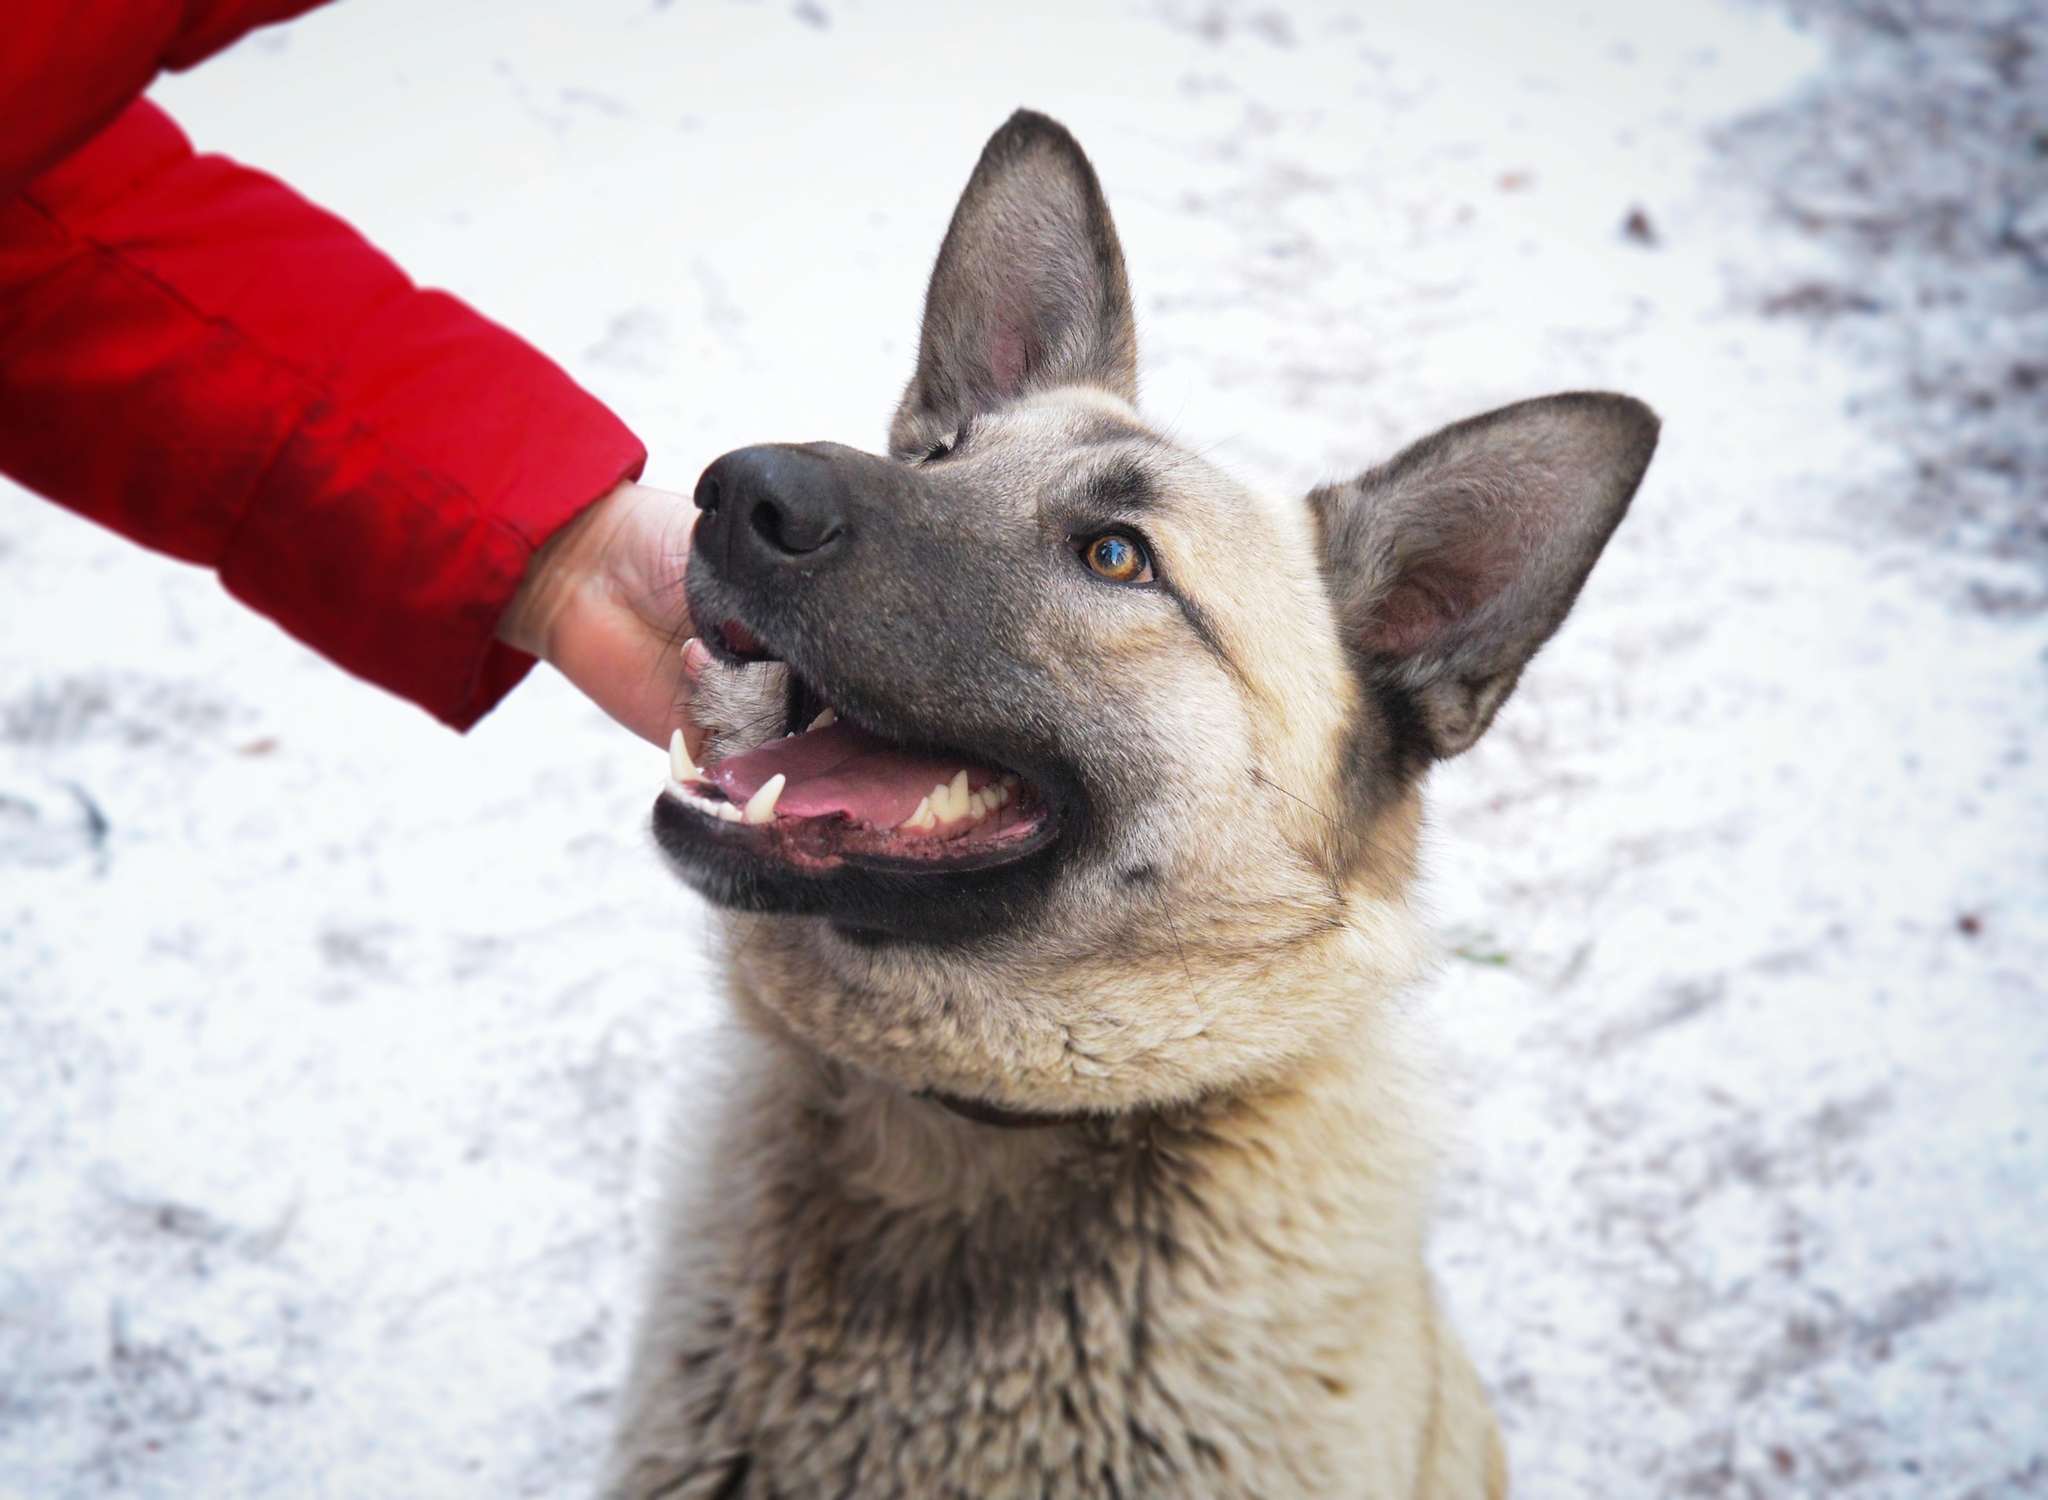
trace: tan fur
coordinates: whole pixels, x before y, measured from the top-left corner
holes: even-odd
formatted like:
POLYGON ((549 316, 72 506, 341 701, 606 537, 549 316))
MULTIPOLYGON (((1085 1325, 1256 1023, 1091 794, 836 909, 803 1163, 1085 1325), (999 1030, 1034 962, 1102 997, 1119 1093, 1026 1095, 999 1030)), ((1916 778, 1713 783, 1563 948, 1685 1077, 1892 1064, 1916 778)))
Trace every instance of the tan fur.
MULTIPOLYGON (((888 473, 907 512, 905 557, 944 556, 918 527, 951 526, 990 574, 897 580, 885 559, 833 630, 871 629, 860 641, 805 644, 814 674, 940 741, 971 745, 1006 726, 1066 764, 1087 793, 1090 822, 1034 905, 965 937, 887 942, 826 916, 728 913, 723 946, 737 1022, 719 1084, 686 1123, 607 1490, 616 1500, 859 1497, 1306 1497, 1473 1500, 1505 1493, 1505 1465, 1480 1381, 1438 1312, 1423 1257, 1435 1132, 1398 999, 1426 951, 1407 893, 1415 876, 1422 767, 1475 739, 1569 604, 1647 464, 1655 419, 1625 397, 1553 397, 1459 425, 1307 505, 1259 495, 1149 428, 1138 413, 1122 260, 1086 158, 1053 122, 1021 114, 990 143, 948 236, 892 447, 925 488, 888 473), (1063 571, 1087 486, 1128 494, 1165 588, 1134 591, 1063 571), (952 592, 1006 622, 1001 633, 934 632, 919 600, 952 592), (939 1097, 1060 1120, 1020 1129, 966 1118, 939 1097), (892 657, 893 631, 926 644, 892 657)), ((718 755, 781 732, 783 666, 715 668, 696 702, 718 755)), ((864 483, 876 460, 815 448, 804 459, 864 483)))
MULTIPOLYGON (((1387 808, 1365 841, 1335 838, 1321 806, 1342 806, 1340 745, 1357 705, 1298 509, 1262 501, 1210 470, 1189 475, 1172 520, 1149 534, 1220 627, 1227 665, 1142 636, 1082 659, 1150 701, 1145 711, 1176 730, 1145 767, 1170 788, 1159 893, 1079 892, 1054 942, 1038 930, 945 957, 850 945, 821 922, 728 917, 727 956, 744 1030, 733 1093, 714 1139, 699 1140, 643 1340, 611 1492, 617 1495, 1109 1495, 1102 1466, 1158 1496, 1498 1494, 1491 1422, 1463 1355, 1436 1321, 1421 1253, 1430 1156, 1391 1001, 1420 964, 1421 941, 1402 896, 1420 822, 1412 795, 1387 808), (1167 1109, 1035 1131, 976 1125, 916 1095, 929 1090, 1065 1111, 1173 1100, 1167 1109), (1201 540, 1228 516, 1240 543, 1227 554, 1201 540), (1377 851, 1344 866, 1337 842, 1377 851)), ((1096 392, 1058 392, 1002 417, 983 451, 1036 448, 1110 404, 1096 392)), ((732 719, 713 726, 714 744, 733 749, 778 700, 778 668, 731 672, 705 698, 732 719)))
POLYGON ((982 1126, 815 1059, 751 1006, 753 1023, 740 1106, 707 1154, 688 1217, 699 1245, 664 1277, 622 1439, 616 1495, 1482 1496, 1503 1493, 1497 1444, 1477 1380, 1434 1310, 1421 1254, 1427 1161, 1408 1096, 1413 1086, 1384 1024, 1363 1019, 1338 1056, 1272 1085, 1143 1121, 1025 1132, 982 1126))

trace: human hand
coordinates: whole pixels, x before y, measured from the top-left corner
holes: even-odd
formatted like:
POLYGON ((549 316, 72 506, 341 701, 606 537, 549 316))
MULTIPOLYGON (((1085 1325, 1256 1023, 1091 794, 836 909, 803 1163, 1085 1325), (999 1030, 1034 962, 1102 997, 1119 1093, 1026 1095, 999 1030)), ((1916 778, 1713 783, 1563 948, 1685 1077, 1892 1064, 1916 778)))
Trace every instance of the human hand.
POLYGON ((625 481, 555 535, 534 555, 521 586, 496 628, 499 640, 544 659, 621 724, 657 745, 667 746, 673 730, 682 729, 693 755, 700 748, 702 733, 687 715, 692 683, 702 663, 703 648, 683 649, 692 633, 684 593, 684 574, 696 511, 689 497, 625 481))

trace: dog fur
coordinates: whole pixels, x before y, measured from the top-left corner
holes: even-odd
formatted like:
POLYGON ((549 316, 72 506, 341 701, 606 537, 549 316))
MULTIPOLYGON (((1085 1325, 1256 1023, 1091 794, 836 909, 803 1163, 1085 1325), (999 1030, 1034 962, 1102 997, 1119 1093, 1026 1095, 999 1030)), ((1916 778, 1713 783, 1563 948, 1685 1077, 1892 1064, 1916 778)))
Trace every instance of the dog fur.
POLYGON ((918 362, 881 458, 823 444, 746 451, 748 482, 826 497, 803 567, 751 572, 733 561, 730 467, 708 471, 689 595, 694 620, 742 619, 775 659, 711 667, 696 700, 717 757, 781 733, 793 682, 809 682, 867 728, 905 742, 965 747, 1045 788, 1049 837, 1010 864, 981 871, 795 873, 749 831, 657 808, 657 833, 684 875, 720 903, 735 1028, 722 1086, 694 1109, 660 1241, 606 1494, 625 1500, 856 1497, 1480 1497, 1505 1493, 1503 1459, 1480 1381, 1438 1311, 1423 1258, 1435 1131, 1397 1006, 1427 951, 1411 904, 1426 768, 1474 743, 1568 609, 1650 462, 1656 418, 1628 397, 1582 393, 1526 402, 1449 427, 1359 478, 1290 502, 1260 495, 1153 429, 1137 411, 1135 340, 1122 254, 1094 171, 1060 125, 1022 111, 992 137, 958 207, 930 282, 918 362), (1075 545, 1113 526, 1141 541, 1157 578, 1134 588, 1089 573, 1075 545))

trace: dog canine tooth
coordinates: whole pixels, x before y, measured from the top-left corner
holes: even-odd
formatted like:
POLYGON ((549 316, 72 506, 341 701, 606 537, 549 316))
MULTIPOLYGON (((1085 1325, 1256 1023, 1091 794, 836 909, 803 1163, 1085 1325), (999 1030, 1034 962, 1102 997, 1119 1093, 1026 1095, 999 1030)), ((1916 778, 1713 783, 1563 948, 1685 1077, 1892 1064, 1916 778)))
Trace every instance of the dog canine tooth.
POLYGON ((782 773, 775 773, 753 795, 745 805, 743 817, 746 823, 754 825, 768 824, 774 820, 776 804, 787 783, 787 776, 782 773))
POLYGON ((672 732, 669 748, 670 771, 675 784, 686 785, 703 780, 702 773, 689 754, 681 728, 672 732))
POLYGON ((930 828, 935 820, 930 796, 922 798, 914 812, 896 826, 900 829, 913 829, 922 830, 930 828))
POLYGON ((812 722, 806 727, 805 733, 829 727, 837 721, 838 717, 835 710, 828 706, 816 716, 812 722))

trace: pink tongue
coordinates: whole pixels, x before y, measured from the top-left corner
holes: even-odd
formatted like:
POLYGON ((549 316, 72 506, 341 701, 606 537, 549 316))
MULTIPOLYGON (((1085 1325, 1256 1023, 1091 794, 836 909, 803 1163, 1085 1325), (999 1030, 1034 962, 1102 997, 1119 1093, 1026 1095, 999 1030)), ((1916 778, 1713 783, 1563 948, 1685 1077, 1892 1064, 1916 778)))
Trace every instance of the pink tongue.
POLYGON ((706 768, 706 775, 735 803, 744 804, 775 774, 788 778, 777 802, 778 815, 815 817, 839 814, 876 829, 891 829, 915 812, 921 799, 965 769, 970 790, 978 790, 996 777, 994 770, 959 759, 937 759, 891 743, 843 721, 825 728, 782 738, 749 752, 724 759, 706 768))

